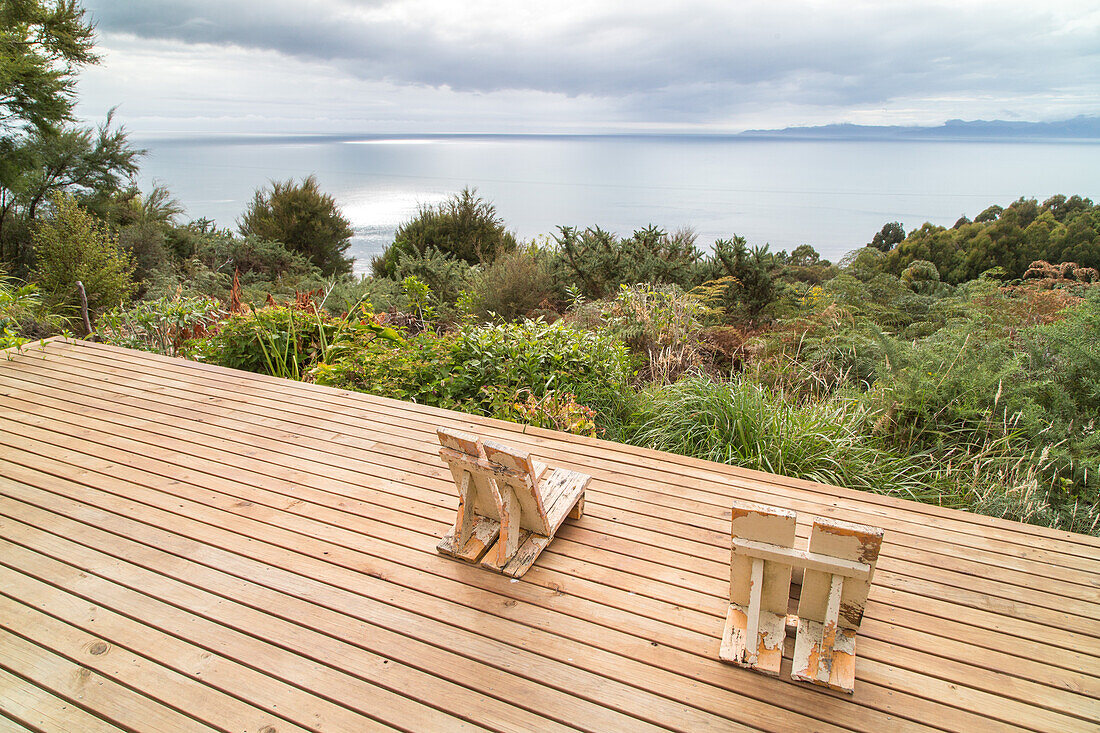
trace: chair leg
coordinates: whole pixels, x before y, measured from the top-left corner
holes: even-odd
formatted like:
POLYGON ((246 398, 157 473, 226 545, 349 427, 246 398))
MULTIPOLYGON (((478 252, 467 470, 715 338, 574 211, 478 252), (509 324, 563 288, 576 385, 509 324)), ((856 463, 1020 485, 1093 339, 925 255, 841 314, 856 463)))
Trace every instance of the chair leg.
POLYGON ((574 519, 580 519, 584 513, 584 507, 585 497, 582 491, 576 503, 569 513, 567 518, 574 519))

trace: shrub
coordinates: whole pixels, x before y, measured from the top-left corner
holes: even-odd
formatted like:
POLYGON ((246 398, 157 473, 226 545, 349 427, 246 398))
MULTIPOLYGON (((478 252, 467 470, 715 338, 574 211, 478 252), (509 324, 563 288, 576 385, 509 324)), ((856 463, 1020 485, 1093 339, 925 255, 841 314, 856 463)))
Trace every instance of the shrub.
POLYGON ((630 363, 628 353, 622 343, 609 334, 580 331, 560 322, 548 324, 540 320, 528 320, 521 323, 464 327, 456 335, 453 358, 455 367, 452 392, 458 398, 480 399, 482 386, 503 387, 514 390, 527 389, 538 399, 550 391, 568 392, 576 396, 577 401, 596 410, 602 419, 615 419, 623 403, 622 395, 630 392, 630 363))
POLYGON ((477 270, 463 260, 430 247, 427 251, 410 254, 403 253, 399 254, 393 278, 403 281, 412 276, 431 290, 433 304, 438 307, 453 304, 458 297, 460 292, 467 288, 476 276, 477 270))
POLYGON ((216 331, 202 343, 202 356, 209 362, 228 367, 299 380, 317 361, 325 344, 330 341, 338 328, 328 316, 281 306, 262 308, 252 312, 232 315, 221 323, 216 331))
POLYGON ((714 276, 715 270, 695 245, 695 234, 689 230, 682 230, 671 235, 655 226, 633 232, 630 238, 620 238, 597 227, 578 232, 574 227, 560 227, 555 240, 561 250, 561 259, 565 279, 579 286, 581 294, 588 298, 603 298, 617 291, 620 285, 646 283, 651 285, 674 284, 684 288, 691 288, 714 276))
POLYGON ((56 331, 60 324, 48 313, 34 284, 21 283, 7 277, 0 268, 0 349, 17 348, 49 331, 56 331))
POLYGON ((52 201, 52 210, 34 232, 33 239, 37 264, 33 274, 46 303, 67 315, 74 315, 81 306, 76 284, 81 281, 87 295, 89 312, 93 317, 109 308, 128 301, 133 289, 134 264, 130 256, 122 250, 108 228, 79 206, 71 195, 59 194, 52 201))
POLYGON ((498 217, 494 205, 476 196, 476 189, 467 188, 436 206, 422 206, 415 217, 398 228, 393 243, 379 256, 373 259, 372 268, 375 275, 393 278, 398 277, 398 266, 401 255, 411 256, 422 255, 433 249, 446 256, 452 257, 471 265, 490 263, 503 254, 516 249, 516 237, 506 230, 503 220, 498 217))
POLYGON ((174 296, 139 302, 131 307, 119 306, 103 314, 97 325, 98 334, 103 341, 120 346, 154 352, 170 356, 178 356, 189 351, 186 347, 188 341, 205 336, 208 329, 224 315, 218 302, 211 298, 174 296))
POLYGON ((449 380, 452 373, 452 339, 425 330, 399 343, 391 340, 374 339, 343 351, 329 361, 317 364, 311 371, 312 380, 320 384, 424 404, 462 409, 450 396, 449 380))
POLYGON ((714 312, 696 296, 685 292, 675 285, 654 286, 640 285, 622 286, 614 299, 579 304, 572 313, 573 319, 592 329, 603 329, 623 341, 635 355, 638 366, 636 377, 640 382, 672 383, 685 372, 702 366, 701 333, 714 312))
POLYGON ((327 276, 351 273, 353 259, 345 256, 353 233, 348 220, 343 217, 332 196, 320 192, 317 179, 311 175, 296 186, 292 180, 273 182, 270 187, 258 190, 239 224, 241 235, 251 235, 263 240, 281 242, 290 250, 304 256, 327 276))
POLYGON ((553 253, 532 244, 514 252, 503 255, 475 276, 471 284, 467 307, 474 316, 483 320, 496 318, 508 321, 545 314, 559 303, 562 295, 559 281, 555 275, 553 264, 553 253))

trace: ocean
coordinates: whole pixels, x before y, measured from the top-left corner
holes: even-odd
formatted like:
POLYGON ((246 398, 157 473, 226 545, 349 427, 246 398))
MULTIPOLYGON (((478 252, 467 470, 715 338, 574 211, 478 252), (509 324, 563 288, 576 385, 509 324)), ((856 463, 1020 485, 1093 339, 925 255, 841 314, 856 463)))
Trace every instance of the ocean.
POLYGON ((574 136, 504 135, 432 135, 135 137, 134 142, 149 152, 143 160, 140 184, 164 183, 186 209, 187 218, 209 218, 232 229, 256 190, 272 181, 316 174, 324 191, 333 195, 356 231, 351 250, 358 272, 369 272, 370 259, 392 241, 395 229, 424 205, 431 205, 468 186, 493 203, 508 227, 524 240, 551 237, 559 226, 598 226, 624 236, 651 223, 669 231, 691 227, 705 250, 717 239, 741 234, 752 245, 768 244, 774 252, 808 243, 832 261, 867 243, 886 221, 901 221, 908 231, 926 222, 950 227, 962 214, 972 218, 992 203, 1005 206, 1021 196, 1042 200, 1057 193, 1100 198, 1100 141, 959 141, 819 140, 672 135, 574 136))

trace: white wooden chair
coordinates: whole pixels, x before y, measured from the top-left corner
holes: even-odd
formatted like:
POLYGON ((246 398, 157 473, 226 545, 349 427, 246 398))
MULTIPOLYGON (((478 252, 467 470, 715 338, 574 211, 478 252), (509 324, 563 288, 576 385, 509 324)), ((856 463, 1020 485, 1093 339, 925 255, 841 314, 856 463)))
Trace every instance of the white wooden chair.
POLYGON ((437 432, 441 445, 440 456, 449 466, 459 494, 459 508, 455 524, 436 547, 441 553, 516 577, 526 572, 549 543, 566 517, 578 518, 583 514, 584 491, 591 477, 568 469, 552 469, 531 458, 530 454, 498 443, 440 427, 437 432))
POLYGON ((814 518, 808 550, 794 549, 796 514, 779 508, 735 502, 732 513, 731 532, 732 550, 730 600, 719 656, 721 660, 778 676, 788 627, 796 632, 792 678, 850 693, 854 690, 856 640, 883 537, 882 529, 830 519, 814 518), (796 568, 801 569, 803 577, 797 616, 786 615, 792 572, 796 568))

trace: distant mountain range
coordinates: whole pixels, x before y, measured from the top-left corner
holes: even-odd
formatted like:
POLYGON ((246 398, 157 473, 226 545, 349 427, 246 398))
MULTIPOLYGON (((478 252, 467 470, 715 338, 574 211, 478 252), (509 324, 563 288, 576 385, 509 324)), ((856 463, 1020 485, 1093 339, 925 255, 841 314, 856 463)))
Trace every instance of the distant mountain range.
POLYGON ((835 124, 812 127, 793 127, 777 130, 751 130, 743 132, 738 136, 763 138, 772 137, 814 139, 857 139, 972 140, 1033 139, 1040 140, 1063 139, 1100 139, 1100 116, 1086 116, 1082 115, 1068 120, 1053 122, 1027 122, 996 120, 990 121, 979 120, 967 121, 956 119, 950 120, 939 126, 870 126, 850 124, 835 124))

